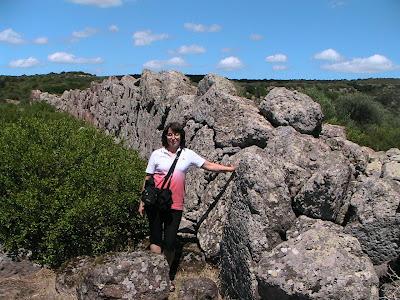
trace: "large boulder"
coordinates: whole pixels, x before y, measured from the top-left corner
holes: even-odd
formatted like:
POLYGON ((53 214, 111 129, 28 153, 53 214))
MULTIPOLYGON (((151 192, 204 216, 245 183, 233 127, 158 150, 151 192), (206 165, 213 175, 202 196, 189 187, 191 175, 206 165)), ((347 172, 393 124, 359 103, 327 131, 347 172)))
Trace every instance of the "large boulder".
POLYGON ((392 148, 387 151, 386 154, 387 159, 384 162, 382 169, 382 177, 392 179, 397 181, 400 182, 400 150, 396 148, 392 148))
POLYGON ((341 138, 346 139, 346 133, 345 128, 344 126, 328 124, 326 123, 327 124, 322 124, 322 128, 320 136, 321 139, 327 139, 337 137, 341 138))
POLYGON ((350 199, 350 205, 347 223, 345 230, 359 239, 364 251, 369 255, 374 264, 380 264, 394 259, 400 255, 400 214, 399 210, 400 200, 400 186, 394 181, 387 179, 382 179, 371 177, 361 177, 360 181, 353 183, 353 187, 349 195, 350 199))
POLYGON ((230 298, 245 299, 255 299, 257 295, 255 275, 253 269, 260 259, 263 252, 270 249, 282 241, 282 236, 288 228, 290 228, 295 219, 291 206, 291 201, 288 188, 285 184, 285 175, 282 169, 274 168, 274 160, 262 149, 255 146, 242 150, 241 161, 237 170, 237 176, 234 180, 234 184, 232 188, 232 201, 228 208, 227 219, 223 231, 221 246, 221 270, 220 277, 223 293, 230 298))
POLYGON ((237 95, 237 91, 233 83, 227 79, 214 74, 208 74, 199 82, 198 87, 197 95, 202 96, 212 88, 212 89, 227 93, 233 95, 237 95))
POLYGON ((192 299, 217 300, 218 298, 218 288, 215 282, 209 278, 203 277, 197 278, 190 278, 184 279, 180 287, 178 299, 181 300, 194 300, 192 299))
POLYGON ((347 188, 352 177, 352 170, 350 164, 343 161, 333 161, 313 174, 310 178, 303 186, 299 192, 294 198, 293 203, 296 211, 308 216, 311 217, 334 222, 340 224, 344 221, 345 215, 347 211, 349 203, 346 197, 347 188))
POLYGON ((335 227, 328 222, 318 221, 296 237, 281 243, 270 251, 266 252, 257 267, 258 291, 261 299, 277 300, 288 299, 378 299, 378 279, 370 259, 364 254, 358 241, 353 237, 343 233, 340 226, 335 227), (329 223, 325 228, 324 223, 329 223))
POLYGON ((166 299, 169 294, 169 267, 163 255, 153 254, 149 252, 138 251, 136 252, 127 252, 111 253, 95 259, 82 258, 71 262, 63 269, 59 273, 57 277, 57 289, 70 294, 74 294, 80 299, 166 299))
POLYGON ((330 146, 331 150, 336 151, 340 151, 350 162, 354 167, 358 175, 359 174, 363 174, 365 171, 368 164, 369 158, 369 154, 364 147, 362 147, 352 142, 342 138, 338 137, 330 138, 324 141, 330 146))
POLYGON ((273 126, 258 113, 258 109, 255 104, 247 99, 232 95, 225 92, 211 88, 203 95, 196 99, 196 104, 193 108, 193 119, 198 123, 204 123, 213 128, 215 133, 214 141, 216 147, 222 148, 236 146, 242 148, 253 145, 257 145, 261 147, 265 146, 273 126))
MULTIPOLYGON (((204 252, 207 258, 212 259, 217 259, 220 255, 220 246, 224 228, 226 225, 229 208, 231 204, 232 194, 232 189, 234 184, 234 178, 237 176, 236 173, 221 173, 211 183, 207 185, 205 192, 202 199, 202 202, 197 211, 198 215, 198 226, 197 237, 201 248, 204 252)), ((247 151, 243 150, 222 161, 223 163, 238 166, 243 156, 247 151)))
POLYGON ((275 126, 291 126, 301 133, 310 134, 318 136, 321 130, 323 115, 320 105, 312 100, 310 97, 297 91, 291 91, 282 87, 276 87, 270 91, 260 104, 261 113, 275 126))

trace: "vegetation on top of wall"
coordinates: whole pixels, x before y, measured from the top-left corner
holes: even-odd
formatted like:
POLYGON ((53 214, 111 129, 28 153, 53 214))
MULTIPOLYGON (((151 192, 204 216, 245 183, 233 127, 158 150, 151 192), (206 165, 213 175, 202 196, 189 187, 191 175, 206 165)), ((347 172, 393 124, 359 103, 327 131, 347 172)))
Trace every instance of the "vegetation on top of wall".
POLYGON ((28 101, 32 90, 38 89, 44 92, 48 92, 54 94, 62 94, 65 90, 74 89, 87 89, 92 81, 101 81, 107 77, 100 77, 90 74, 82 72, 63 72, 61 73, 52 73, 44 75, 20 76, 0 76, 0 100, 10 99, 24 102, 28 101))

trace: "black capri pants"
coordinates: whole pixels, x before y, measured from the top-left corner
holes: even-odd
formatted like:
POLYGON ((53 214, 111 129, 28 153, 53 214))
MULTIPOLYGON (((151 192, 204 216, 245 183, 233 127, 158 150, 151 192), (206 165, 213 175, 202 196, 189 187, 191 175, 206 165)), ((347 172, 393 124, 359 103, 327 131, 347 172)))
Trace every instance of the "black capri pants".
POLYGON ((182 216, 182 211, 173 209, 167 210, 159 210, 158 208, 150 207, 145 207, 146 214, 148 218, 149 222, 150 232, 150 240, 151 244, 157 245, 167 250, 172 251, 175 249, 176 241, 177 234, 182 216))

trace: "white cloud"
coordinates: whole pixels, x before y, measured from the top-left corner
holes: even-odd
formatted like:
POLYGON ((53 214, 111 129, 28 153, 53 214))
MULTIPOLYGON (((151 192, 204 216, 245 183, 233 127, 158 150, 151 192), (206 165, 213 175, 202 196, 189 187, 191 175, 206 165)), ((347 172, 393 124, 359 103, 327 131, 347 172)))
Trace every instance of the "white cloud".
POLYGON ((81 38, 86 38, 95 34, 96 32, 97 34, 97 29, 88 27, 81 31, 74 31, 72 34, 73 37, 76 38, 80 39, 81 38))
POLYGON ((24 43, 24 41, 19 33, 15 32, 13 29, 9 28, 1 32, 0 33, 0 42, 4 42, 14 44, 19 44, 24 43))
POLYGON ((48 38, 46 37, 38 37, 40 38, 36 38, 34 41, 35 44, 47 44, 48 42, 48 38))
POLYGON ((279 63, 286 62, 287 60, 287 56, 284 54, 274 54, 276 55, 267 56, 265 59, 267 62, 274 63, 278 62, 279 63))
POLYGON ((143 64, 143 67, 146 68, 154 70, 158 70, 162 68, 165 64, 164 65, 164 61, 158 60, 151 60, 143 64))
POLYGON ((151 60, 143 64, 143 67, 146 68, 154 70, 158 70, 169 67, 182 67, 187 66, 187 64, 184 59, 183 59, 180 57, 174 57, 168 60, 151 60))
POLYGON ((339 61, 343 59, 342 57, 336 50, 329 48, 330 49, 323 50, 323 51, 316 54, 314 56, 315 59, 322 60, 339 61))
POLYGON ((287 68, 287 66, 283 65, 273 65, 272 69, 276 71, 280 71, 288 69, 287 68))
POLYGON ((223 59, 218 63, 217 68, 225 70, 232 70, 239 69, 243 67, 243 63, 240 60, 240 59, 234 56, 230 56, 223 59))
POLYGON ((339 0, 332 0, 330 3, 331 7, 334 8, 340 7, 345 5, 345 1, 339 0))
POLYGON ((123 5, 122 4, 122 0, 69 0, 70 2, 78 4, 88 5, 92 5, 97 6, 103 8, 104 8, 123 5))
POLYGON ((167 65, 176 66, 185 66, 186 64, 186 62, 180 57, 174 57, 168 60, 167 61, 167 65))
POLYGON ((189 23, 185 23, 184 26, 185 29, 195 32, 217 32, 221 30, 223 28, 219 25, 215 24, 207 26, 208 25, 201 24, 189 23))
POLYGON ((258 41, 263 39, 263 36, 259 34, 254 33, 250 35, 250 39, 254 41, 258 41))
POLYGON ((113 24, 114 25, 110 25, 109 27, 109 31, 114 32, 118 32, 119 30, 118 26, 113 24))
POLYGON ((98 64, 103 62, 103 59, 99 57, 93 58, 85 58, 77 57, 74 55, 69 53, 63 52, 56 52, 48 56, 48 60, 52 62, 58 63, 75 64, 98 64))
POLYGON ((9 63, 9 66, 13 68, 26 68, 33 67, 39 64, 39 62, 36 58, 32 57, 28 57, 30 58, 14 60, 9 63))
POLYGON ((153 34, 150 29, 145 31, 138 31, 133 34, 133 37, 135 46, 141 46, 150 45, 152 42, 160 40, 164 40, 168 38, 169 37, 168 34, 163 33, 161 34, 153 34))
POLYGON ((190 46, 185 45, 181 46, 177 51, 177 53, 182 55, 191 54, 201 54, 206 52, 205 48, 201 46, 196 45, 192 44, 194 45, 188 45, 190 46))
POLYGON ((330 64, 321 67, 328 70, 337 72, 358 73, 376 73, 390 71, 398 68, 395 64, 383 55, 376 54, 366 58, 356 58, 338 63, 330 64))

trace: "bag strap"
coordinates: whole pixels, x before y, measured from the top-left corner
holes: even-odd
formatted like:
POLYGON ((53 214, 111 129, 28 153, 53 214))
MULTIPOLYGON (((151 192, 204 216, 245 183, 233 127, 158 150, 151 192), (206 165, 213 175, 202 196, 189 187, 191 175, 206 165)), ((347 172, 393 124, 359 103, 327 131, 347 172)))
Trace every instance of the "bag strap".
MULTIPOLYGON (((167 182, 169 178, 172 174, 174 170, 180 155, 182 151, 183 150, 179 150, 176 155, 175 159, 169 170, 167 174, 164 178, 163 183, 161 187, 161 189, 164 189, 165 183, 167 182)), ((171 180, 170 180, 167 187, 169 189, 171 182, 171 180)))

